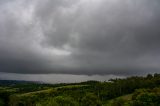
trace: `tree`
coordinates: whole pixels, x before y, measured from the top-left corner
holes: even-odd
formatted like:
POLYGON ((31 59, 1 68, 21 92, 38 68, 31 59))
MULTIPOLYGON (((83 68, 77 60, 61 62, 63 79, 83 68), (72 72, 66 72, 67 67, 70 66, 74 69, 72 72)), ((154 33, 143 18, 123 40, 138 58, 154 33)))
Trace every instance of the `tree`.
POLYGON ((148 74, 146 78, 148 79, 152 79, 153 78, 152 74, 148 74))
POLYGON ((97 96, 92 93, 88 93, 87 95, 86 93, 86 96, 82 98, 82 106, 101 106, 101 102, 97 96))
POLYGON ((77 102, 73 100, 74 99, 68 96, 58 96, 53 99, 60 105, 58 106, 78 106, 78 103, 77 102))

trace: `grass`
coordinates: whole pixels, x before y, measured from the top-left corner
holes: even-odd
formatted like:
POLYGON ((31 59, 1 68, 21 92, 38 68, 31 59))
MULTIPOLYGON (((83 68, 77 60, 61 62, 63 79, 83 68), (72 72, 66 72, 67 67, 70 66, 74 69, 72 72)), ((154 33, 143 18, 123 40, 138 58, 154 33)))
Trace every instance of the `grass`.
POLYGON ((76 88, 88 86, 90 85, 67 85, 65 86, 57 87, 54 89, 65 88, 76 88))
MULTIPOLYGON (((112 105, 115 100, 120 100, 127 101, 128 102, 132 100, 132 94, 128 94, 128 95, 121 96, 107 101, 104 106, 114 106, 112 105)), ((128 104, 124 105, 124 106, 128 106, 126 105, 128 104)))

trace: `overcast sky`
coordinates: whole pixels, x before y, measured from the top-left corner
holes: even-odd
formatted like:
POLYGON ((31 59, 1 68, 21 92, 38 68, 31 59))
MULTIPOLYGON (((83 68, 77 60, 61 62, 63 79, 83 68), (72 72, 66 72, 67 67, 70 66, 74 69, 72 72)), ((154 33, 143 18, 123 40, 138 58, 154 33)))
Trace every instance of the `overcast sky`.
POLYGON ((0 71, 6 73, 31 74, 61 74, 84 75, 130 75, 160 72, 160 0, 0 0, 0 71))

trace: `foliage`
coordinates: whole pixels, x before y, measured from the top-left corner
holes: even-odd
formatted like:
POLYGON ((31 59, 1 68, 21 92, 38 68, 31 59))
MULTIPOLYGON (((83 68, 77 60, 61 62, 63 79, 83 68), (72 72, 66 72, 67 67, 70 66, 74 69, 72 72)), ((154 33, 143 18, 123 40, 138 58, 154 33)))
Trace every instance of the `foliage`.
POLYGON ((159 106, 160 104, 160 100, 159 102, 160 98, 160 88, 155 88, 153 89, 140 89, 135 92, 132 99, 133 99, 133 104, 132 102, 133 106, 159 106))
POLYGON ((125 102, 125 100, 121 98, 117 98, 119 99, 115 99, 111 105, 114 106, 124 106, 125 102))
POLYGON ((49 98, 46 100, 42 102, 39 102, 35 105, 38 106, 78 106, 78 103, 73 100, 73 98, 69 97, 65 96, 67 97, 63 96, 58 96, 54 98, 49 98))
POLYGON ((87 93, 89 94, 85 94, 87 95, 83 97, 82 100, 82 104, 80 105, 87 106, 101 106, 101 102, 97 96, 91 93, 87 93))

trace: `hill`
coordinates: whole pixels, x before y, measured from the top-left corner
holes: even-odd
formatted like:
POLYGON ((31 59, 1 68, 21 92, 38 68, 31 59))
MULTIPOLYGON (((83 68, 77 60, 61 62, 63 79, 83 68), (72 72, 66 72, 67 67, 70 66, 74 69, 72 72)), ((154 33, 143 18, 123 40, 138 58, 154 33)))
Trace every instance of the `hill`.
POLYGON ((149 74, 145 77, 141 77, 135 76, 122 79, 112 79, 108 82, 88 81, 79 83, 57 84, 44 84, 32 82, 27 82, 19 81, 21 82, 13 81, 1 81, 7 83, 7 84, 0 85, 0 106, 159 106, 160 102, 159 103, 160 97, 160 74, 155 74, 153 75, 149 74))

